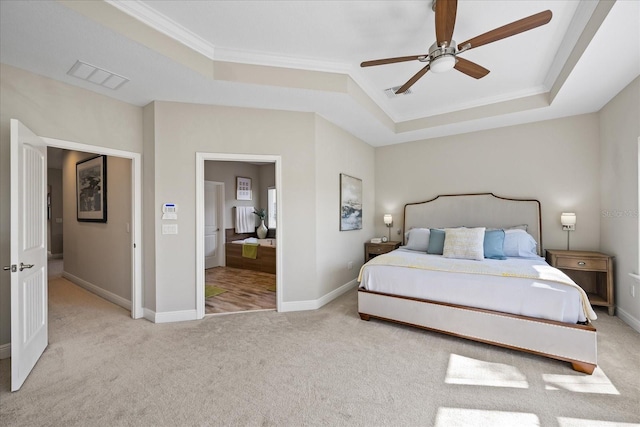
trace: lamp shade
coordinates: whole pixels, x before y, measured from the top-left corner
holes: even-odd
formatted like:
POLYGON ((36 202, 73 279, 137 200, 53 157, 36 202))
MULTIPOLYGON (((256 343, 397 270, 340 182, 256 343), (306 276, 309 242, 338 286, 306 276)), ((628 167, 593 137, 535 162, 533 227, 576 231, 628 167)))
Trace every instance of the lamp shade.
POLYGON ((387 226, 388 225, 392 224, 393 220, 392 219, 392 215, 390 214, 385 214, 384 217, 384 222, 387 226))
POLYGON ((562 213, 561 216, 561 224, 565 226, 568 225, 575 225, 576 223, 576 214, 574 213, 562 213))

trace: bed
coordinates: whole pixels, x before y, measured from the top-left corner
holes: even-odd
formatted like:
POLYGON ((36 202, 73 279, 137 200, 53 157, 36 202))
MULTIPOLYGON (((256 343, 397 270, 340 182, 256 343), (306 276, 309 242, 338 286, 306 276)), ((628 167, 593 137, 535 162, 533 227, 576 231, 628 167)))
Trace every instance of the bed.
POLYGON ((536 200, 513 199, 484 193, 461 195, 443 195, 425 202, 406 204, 404 210, 405 247, 374 258, 363 266, 359 274, 358 311, 363 320, 374 318, 415 326, 473 340, 569 362, 576 371, 592 374, 597 364, 596 330, 590 322, 596 317, 582 289, 563 273, 547 264, 541 256, 542 250, 540 203, 536 200), (451 256, 453 236, 482 233, 486 236, 497 234, 503 236, 504 253, 495 254, 498 259, 476 260, 450 258, 437 254, 437 248, 431 255, 414 246, 420 233, 432 232, 430 244, 437 242, 436 233, 446 234, 432 229, 447 230, 449 239, 446 255, 451 256), (515 235, 520 243, 525 238, 532 240, 529 248, 522 244, 514 250, 511 246, 515 235))

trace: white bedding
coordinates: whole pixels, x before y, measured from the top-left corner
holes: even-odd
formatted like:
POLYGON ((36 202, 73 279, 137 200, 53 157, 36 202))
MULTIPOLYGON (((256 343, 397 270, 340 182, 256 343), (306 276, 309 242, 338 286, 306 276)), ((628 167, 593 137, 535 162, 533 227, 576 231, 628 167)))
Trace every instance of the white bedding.
MULTIPOLYGON (((583 309, 581 292, 576 288, 556 282, 529 278, 490 276, 466 273, 455 273, 444 271, 426 271, 421 269, 382 265, 365 264, 362 269, 360 287, 372 291, 478 308, 569 323, 584 322, 587 318, 583 309)), ((512 264, 547 265, 543 259, 509 258, 505 260, 468 261, 473 262, 512 264)), ((442 258, 438 255, 431 255, 403 249, 399 249, 389 254, 410 258, 418 256, 442 258)), ((380 255, 378 262, 382 260, 385 255, 380 255)))

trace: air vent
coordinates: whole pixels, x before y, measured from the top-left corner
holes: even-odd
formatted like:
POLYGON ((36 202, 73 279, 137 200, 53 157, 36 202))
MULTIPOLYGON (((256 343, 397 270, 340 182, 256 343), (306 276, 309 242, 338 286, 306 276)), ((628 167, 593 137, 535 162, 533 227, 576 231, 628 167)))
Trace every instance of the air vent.
POLYGON ((116 91, 130 79, 114 73, 78 60, 67 73, 68 75, 76 77, 93 83, 116 91))
POLYGON ((395 87, 389 88, 384 90, 384 91, 388 98, 394 98, 400 96, 412 94, 411 89, 407 89, 404 93, 398 94, 394 93, 402 86, 397 86, 395 87))

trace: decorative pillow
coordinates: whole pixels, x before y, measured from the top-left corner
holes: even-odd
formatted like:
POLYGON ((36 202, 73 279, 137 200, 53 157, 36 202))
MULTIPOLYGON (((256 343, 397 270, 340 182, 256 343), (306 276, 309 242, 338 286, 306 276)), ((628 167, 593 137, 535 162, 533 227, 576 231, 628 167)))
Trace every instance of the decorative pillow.
POLYGON ((447 258, 453 258, 477 260, 484 260, 484 243, 485 227, 479 227, 477 228, 449 228, 445 229, 445 236, 443 252, 443 256, 447 258))
POLYGON ((485 232, 483 245, 484 249, 484 257, 491 259, 505 260, 506 259, 503 248, 505 236, 505 231, 500 229, 501 230, 486 230, 485 232))
POLYGON ((430 230, 423 228, 414 228, 408 231, 408 238, 406 246, 403 248, 412 250, 426 252, 428 247, 430 234, 430 230))
POLYGON ((508 257, 538 258, 539 257, 536 251, 537 244, 534 238, 524 230, 518 229, 505 230, 505 236, 503 248, 504 255, 508 257))
POLYGON ((427 251, 428 254, 441 255, 443 254, 444 243, 445 239, 445 231, 441 229, 430 229, 430 234, 428 246, 427 251))

